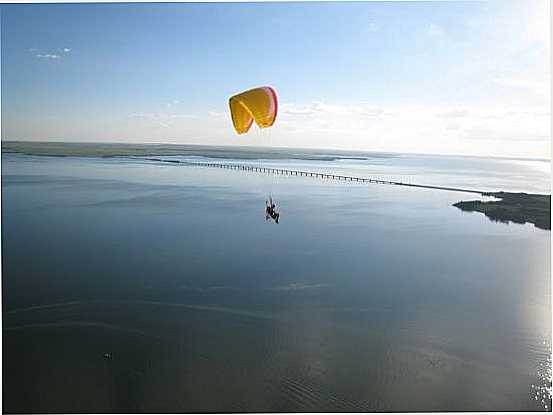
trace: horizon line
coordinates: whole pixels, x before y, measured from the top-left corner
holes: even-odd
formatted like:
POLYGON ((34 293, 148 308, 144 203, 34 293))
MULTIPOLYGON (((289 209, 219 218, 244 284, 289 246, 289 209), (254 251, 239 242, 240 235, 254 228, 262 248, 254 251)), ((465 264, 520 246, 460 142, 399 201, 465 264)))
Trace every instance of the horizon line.
POLYGON ((462 157, 475 158, 496 159, 513 160, 534 161, 551 162, 552 158, 538 157, 513 156, 485 155, 453 153, 429 153, 403 152, 379 150, 355 149, 334 148, 326 147, 315 148, 297 147, 256 145, 236 143, 226 145, 214 144, 181 143, 159 142, 130 142, 108 141, 75 141, 53 140, 49 139, 44 141, 39 140, 0 139, 0 148, 2 143, 21 143, 44 144, 52 143, 75 144, 93 144, 134 145, 143 145, 147 146, 162 145, 186 146, 199 147, 223 147, 227 148, 236 147, 264 149, 281 149, 298 150, 321 151, 335 151, 365 153, 374 153, 398 155, 435 156, 450 157, 462 157))

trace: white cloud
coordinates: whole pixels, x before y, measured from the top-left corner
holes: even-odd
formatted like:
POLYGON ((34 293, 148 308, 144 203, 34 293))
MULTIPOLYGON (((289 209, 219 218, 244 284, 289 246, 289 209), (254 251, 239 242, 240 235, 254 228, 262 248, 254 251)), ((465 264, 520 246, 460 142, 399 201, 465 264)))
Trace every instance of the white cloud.
POLYGON ((281 114, 290 115, 305 115, 309 116, 314 115, 341 115, 356 114, 369 117, 379 116, 384 114, 384 109, 378 106, 364 104, 344 105, 330 104, 318 101, 316 101, 309 104, 300 104, 286 103, 282 105, 279 111, 281 114))
POLYGON ((117 121, 119 136, 133 139, 202 144, 265 145, 289 147, 351 149, 408 153, 461 154, 549 158, 551 139, 551 112, 549 107, 520 105, 515 107, 501 104, 458 105, 400 104, 385 104, 375 105, 370 102, 340 103, 328 101, 308 102, 282 102, 276 124, 262 135, 254 124, 250 134, 239 136, 235 134, 228 110, 224 105, 202 113, 191 113, 171 111, 146 111, 127 114, 126 120, 117 121))
POLYGON ((436 113, 435 116, 441 118, 462 118, 466 117, 470 114, 468 110, 463 108, 452 108, 454 109, 450 109, 436 113))
POLYGON ((547 82, 543 82, 529 79, 521 78, 513 78, 506 77, 502 78, 494 78, 490 81, 495 84, 506 87, 523 89, 530 90, 536 93, 542 94, 549 93, 549 86, 547 82))
POLYGON ((444 35, 445 34, 445 30, 440 26, 434 24, 430 24, 426 29, 426 34, 429 36, 436 37, 440 37, 444 35))
POLYGON ((183 114, 175 113, 155 112, 149 112, 145 113, 133 113, 129 116, 134 118, 155 119, 164 119, 169 120, 167 119, 190 118, 198 118, 198 116, 194 114, 183 114))
MULTIPOLYGON (((500 103, 493 105, 435 105, 373 104, 369 102, 343 103, 317 101, 300 103, 283 102, 275 126, 259 135, 259 129, 254 125, 250 134, 239 136, 234 131, 228 110, 224 104, 203 113, 181 113, 166 111, 145 111, 116 116, 101 124, 103 129, 93 126, 81 140, 90 139, 103 134, 111 139, 222 145, 265 145, 289 147, 349 149, 406 153, 461 154, 487 156, 509 156, 549 158, 551 149, 551 112, 548 106, 530 106, 523 104, 512 106, 500 103)), ((86 123, 89 118, 83 118, 61 123, 56 119, 38 118, 30 124, 24 122, 22 118, 13 119, 7 128, 25 132, 30 138, 51 135, 68 136, 86 123)))
POLYGON ((227 118, 230 116, 229 114, 221 111, 215 111, 211 110, 213 111, 208 111, 208 116, 211 118, 219 118, 217 119, 227 118))
POLYGON ((300 139, 302 146, 406 152, 495 155, 513 155, 533 157, 547 157, 549 152, 551 131, 550 125, 551 115, 548 107, 514 107, 499 105, 463 106, 403 105, 372 105, 365 103, 342 105, 319 102, 306 104, 283 104, 279 122, 275 126, 273 137, 280 137, 275 141, 288 146, 297 146, 300 139))
POLYGON ((167 108, 170 108, 181 103, 181 101, 176 99, 174 99, 169 102, 167 102, 163 104, 162 105, 167 108))
POLYGON ((371 32, 375 32, 379 31, 380 27, 380 25, 374 22, 370 22, 368 25, 368 30, 371 32))
POLYGON ((37 54, 35 55, 37 58, 50 59, 59 59, 60 57, 60 55, 52 54, 37 54))
MULTIPOLYGON (((42 59, 59 59, 63 57, 63 55, 68 53, 72 50, 69 48, 61 48, 57 49, 54 49, 58 52, 48 51, 37 53, 35 55, 35 57, 42 59)), ((37 48, 29 48, 28 50, 29 52, 34 53, 39 51, 39 49, 37 48)))
POLYGON ((184 121, 196 120, 200 117, 194 114, 181 114, 177 113, 157 112, 147 112, 145 113, 135 113, 129 114, 129 118, 139 119, 145 121, 147 127, 158 127, 169 128, 178 127, 184 121))

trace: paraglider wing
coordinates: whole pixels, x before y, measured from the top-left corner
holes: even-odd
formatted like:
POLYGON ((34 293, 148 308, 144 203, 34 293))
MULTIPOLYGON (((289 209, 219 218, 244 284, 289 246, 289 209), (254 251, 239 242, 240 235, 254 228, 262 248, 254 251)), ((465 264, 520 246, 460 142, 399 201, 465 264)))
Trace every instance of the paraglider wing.
POLYGON ((277 96, 273 88, 269 87, 259 87, 243 92, 234 96, 229 99, 229 103, 233 124, 235 129, 238 134, 243 134, 249 131, 254 120, 260 128, 271 127, 274 123, 278 110, 278 103, 277 96))

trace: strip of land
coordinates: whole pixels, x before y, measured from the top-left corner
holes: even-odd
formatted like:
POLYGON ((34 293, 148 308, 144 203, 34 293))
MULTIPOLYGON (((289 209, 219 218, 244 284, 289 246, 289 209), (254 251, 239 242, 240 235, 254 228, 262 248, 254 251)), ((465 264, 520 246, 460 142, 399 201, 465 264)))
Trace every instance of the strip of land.
POLYGON ((506 223, 510 222, 522 224, 527 223, 533 223, 537 228, 551 230, 551 195, 545 195, 521 193, 494 192, 492 193, 485 193, 486 196, 492 196, 501 200, 491 201, 474 200, 458 202, 452 205, 464 211, 484 213, 490 220, 506 223))
POLYGON ((116 143, 84 143, 50 142, 2 141, 2 153, 17 153, 36 156, 72 157, 114 157, 137 156, 199 156, 222 159, 241 159, 245 160, 266 159, 281 160, 285 159, 331 161, 343 159, 356 160, 363 160, 375 158, 389 158, 398 156, 390 153, 331 150, 317 150, 294 148, 265 148, 249 146, 211 146, 180 144, 138 144, 116 143))

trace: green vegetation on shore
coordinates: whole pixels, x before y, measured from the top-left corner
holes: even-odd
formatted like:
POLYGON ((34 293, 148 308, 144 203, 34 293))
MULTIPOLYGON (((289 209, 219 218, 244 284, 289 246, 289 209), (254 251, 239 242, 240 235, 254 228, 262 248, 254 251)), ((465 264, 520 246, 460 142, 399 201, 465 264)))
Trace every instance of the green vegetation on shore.
POLYGON ((551 230, 551 195, 546 195, 519 193, 496 192, 492 193, 486 193, 483 195, 496 197, 501 200, 493 201, 483 201, 477 200, 456 202, 454 206, 464 211, 484 213, 490 220, 506 223, 511 222, 522 224, 529 222, 541 229, 551 230))
POLYGON ((254 160, 259 159, 292 159, 330 161, 340 159, 358 159, 394 157, 394 154, 373 152, 368 153, 338 150, 326 151, 322 150, 281 148, 267 148, 244 146, 212 146, 177 144, 138 144, 116 143, 85 143, 51 142, 2 141, 2 153, 18 153, 36 156, 110 157, 149 156, 201 156, 213 158, 254 160))

